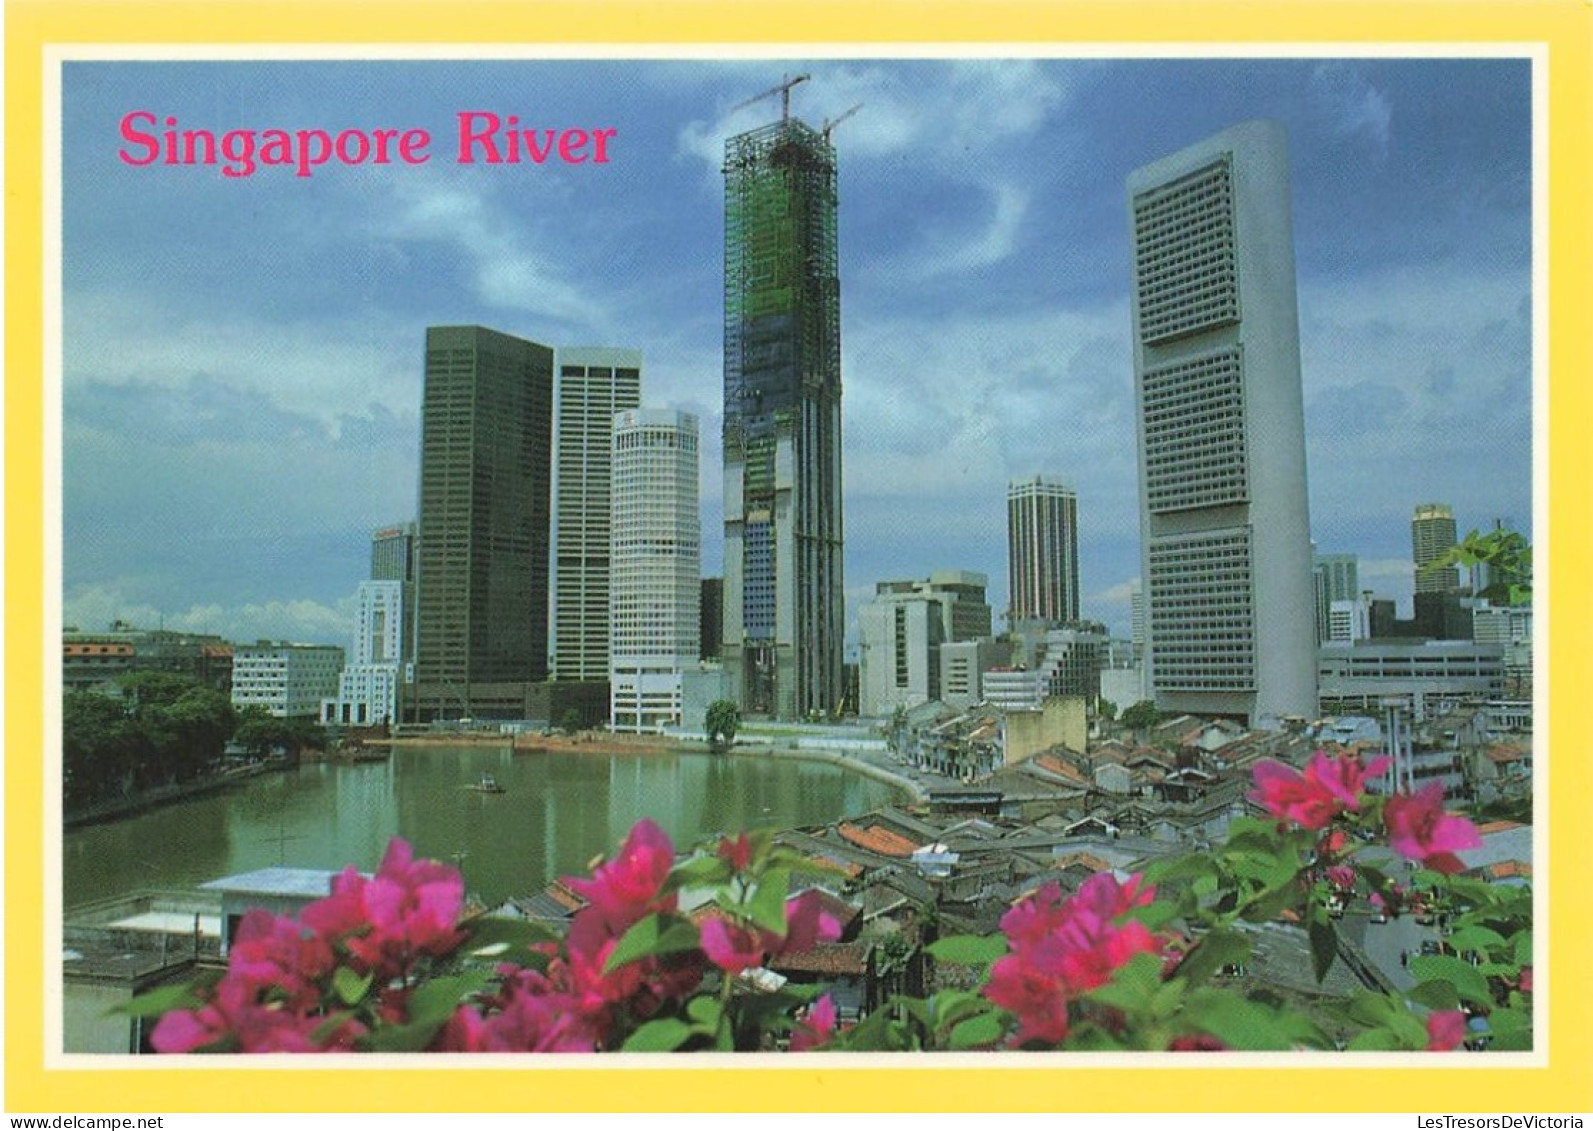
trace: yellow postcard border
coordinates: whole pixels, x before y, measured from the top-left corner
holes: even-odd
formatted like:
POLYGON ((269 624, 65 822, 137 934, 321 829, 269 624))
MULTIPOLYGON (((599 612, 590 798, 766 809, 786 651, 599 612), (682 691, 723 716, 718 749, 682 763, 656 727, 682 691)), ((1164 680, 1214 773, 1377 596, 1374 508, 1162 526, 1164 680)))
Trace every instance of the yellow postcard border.
POLYGON ((46 559, 44 303, 47 269, 43 239, 46 138, 41 106, 48 47, 212 44, 237 50, 252 45, 635 44, 640 52, 677 46, 779 44, 790 55, 819 54, 840 44, 1062 44, 1093 53, 1119 43, 1170 54, 1278 53, 1278 45, 1326 45, 1393 54, 1524 46, 1547 54, 1548 115, 1534 126, 1536 143, 1548 145, 1535 211, 1547 218, 1548 246, 1539 245, 1536 290, 1549 298, 1539 322, 1537 494, 1538 592, 1554 619, 1539 618, 1539 657, 1553 707, 1538 734, 1575 735, 1576 690, 1591 683, 1574 626, 1589 623, 1590 587, 1575 580, 1588 561, 1588 445, 1577 440, 1589 420, 1590 232, 1589 122, 1593 115, 1593 9, 1583 0, 1433 3, 1073 2, 1037 0, 978 5, 877 0, 865 6, 821 0, 792 11, 713 0, 668 3, 628 2, 230 2, 208 6, 140 1, 23 0, 6 6, 6 323, 5 836, 5 1109, 12 1112, 349 1111, 866 1111, 1045 1110, 1583 1112, 1593 1110, 1593 951, 1593 899, 1582 876, 1593 762, 1568 746, 1540 797, 1556 877, 1539 925, 1558 960, 1543 972, 1548 1055, 1489 1068, 1474 1058, 1323 1062, 1265 1058, 1229 1068, 1198 1057, 1174 1064, 999 1056, 983 1072, 928 1057, 855 1067, 823 1063, 697 1069, 676 1062, 572 1067, 361 1070, 325 1062, 293 1067, 164 1061, 163 1070, 47 1067, 42 1046, 46 970, 42 852, 46 806, 42 712, 45 665, 59 661, 44 637, 45 605, 59 599, 58 580, 46 559))

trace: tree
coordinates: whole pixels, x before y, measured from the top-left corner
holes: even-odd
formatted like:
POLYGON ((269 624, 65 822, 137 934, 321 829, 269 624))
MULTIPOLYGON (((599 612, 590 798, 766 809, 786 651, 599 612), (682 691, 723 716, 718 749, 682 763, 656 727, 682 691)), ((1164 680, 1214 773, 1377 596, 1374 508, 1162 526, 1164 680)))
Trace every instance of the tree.
POLYGON ((1145 700, 1136 703, 1122 711, 1119 720, 1123 726, 1136 731, 1143 731, 1155 726, 1162 717, 1152 701, 1145 700))
POLYGON ((1113 721, 1117 715, 1117 706, 1111 701, 1101 697, 1097 702, 1096 710, 1099 718, 1108 722, 1113 721))
POLYGON ((561 718, 561 727, 567 735, 573 736, 582 729, 582 718, 578 709, 572 707, 564 712, 561 718))
POLYGON ((710 746, 717 751, 733 745, 741 720, 739 708, 732 700, 717 700, 710 704, 707 710, 704 724, 710 746))

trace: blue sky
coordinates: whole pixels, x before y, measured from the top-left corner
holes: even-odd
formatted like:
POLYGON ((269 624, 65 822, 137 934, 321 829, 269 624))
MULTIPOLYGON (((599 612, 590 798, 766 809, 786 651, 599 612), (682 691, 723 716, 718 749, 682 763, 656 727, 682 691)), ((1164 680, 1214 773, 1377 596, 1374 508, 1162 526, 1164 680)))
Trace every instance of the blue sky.
POLYGON ((863 103, 834 133, 840 164, 847 587, 853 608, 879 580, 953 568, 988 572, 993 607, 1006 604, 1005 482, 1041 471, 1072 482, 1079 496, 1083 612, 1127 632, 1127 585, 1139 572, 1125 178, 1132 169, 1246 118, 1277 118, 1289 129, 1312 524, 1319 551, 1360 554, 1363 585, 1408 601, 1411 508, 1422 501, 1451 502, 1462 530, 1503 518, 1531 532, 1531 132, 1529 64, 1520 60, 795 60, 711 61, 69 62, 64 76, 64 606, 66 623, 100 629, 114 617, 251 639, 262 636, 345 642, 354 587, 367 571, 370 529, 415 514, 424 327, 476 322, 552 345, 609 344, 644 350, 643 403, 692 410, 703 421, 704 572, 721 569, 722 139, 779 113, 776 100, 731 110, 787 73, 810 73, 792 108, 814 125, 863 103), (434 137, 430 163, 222 176, 216 168, 122 164, 119 121, 136 109, 207 129, 426 128, 434 137), (454 115, 467 109, 519 115, 525 125, 617 129, 606 166, 465 166, 453 162, 454 115))

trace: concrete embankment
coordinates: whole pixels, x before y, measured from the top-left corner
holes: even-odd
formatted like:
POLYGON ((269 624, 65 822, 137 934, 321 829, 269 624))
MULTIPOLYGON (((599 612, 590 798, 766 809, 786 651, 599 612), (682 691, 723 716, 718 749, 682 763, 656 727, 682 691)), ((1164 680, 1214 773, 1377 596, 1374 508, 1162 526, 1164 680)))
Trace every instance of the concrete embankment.
POLYGON ((259 763, 250 767, 188 782, 152 788, 129 797, 101 802, 75 809, 68 809, 63 813, 62 826, 67 829, 133 816, 162 806, 223 791, 265 773, 285 769, 289 763, 272 761, 259 763))

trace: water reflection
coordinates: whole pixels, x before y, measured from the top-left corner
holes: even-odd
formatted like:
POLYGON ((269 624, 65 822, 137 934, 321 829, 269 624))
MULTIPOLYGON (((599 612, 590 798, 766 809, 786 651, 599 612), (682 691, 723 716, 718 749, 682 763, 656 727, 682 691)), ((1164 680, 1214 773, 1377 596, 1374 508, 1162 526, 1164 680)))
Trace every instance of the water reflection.
POLYGON ((650 816, 681 845, 727 830, 819 824, 887 804, 894 794, 886 784, 827 765, 745 756, 722 758, 690 753, 622 755, 512 753, 504 748, 405 747, 386 762, 340 765, 320 764, 259 778, 230 793, 196 799, 125 820, 69 831, 63 841, 64 904, 68 907, 144 888, 186 888, 231 873, 276 865, 333 869, 351 863, 372 870, 393 834, 408 838, 421 855, 458 862, 472 891, 488 901, 531 892, 557 876, 582 872, 593 856, 613 848, 637 819, 650 816), (489 795, 469 788, 490 772, 506 791, 489 795))

